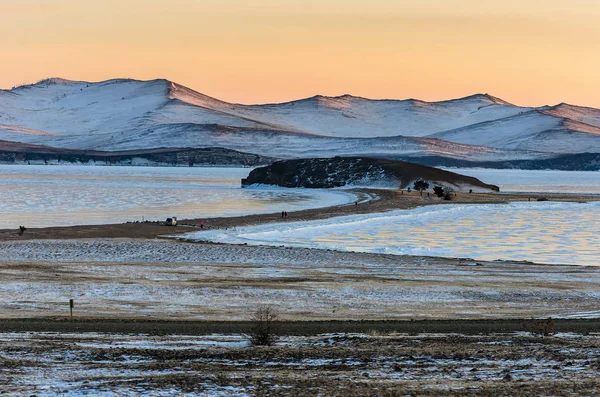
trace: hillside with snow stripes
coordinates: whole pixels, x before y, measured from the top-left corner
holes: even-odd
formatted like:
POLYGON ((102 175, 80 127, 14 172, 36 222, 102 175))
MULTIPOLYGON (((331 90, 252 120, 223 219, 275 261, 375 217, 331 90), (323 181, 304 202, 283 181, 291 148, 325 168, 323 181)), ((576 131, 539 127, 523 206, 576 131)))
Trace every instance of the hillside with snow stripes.
POLYGON ((436 156, 477 161, 497 161, 519 159, 540 159, 568 153, 600 153, 600 110, 564 104, 534 108, 520 107, 486 94, 439 102, 428 102, 416 100, 374 100, 346 95, 338 97, 319 96, 278 104, 252 105, 233 104, 213 98, 167 80, 142 81, 127 79, 118 79, 95 83, 72 81, 54 78, 8 90, 0 90, 0 140, 72 149, 97 150, 129 150, 171 147, 199 148, 216 146, 280 158, 308 157, 334 155, 398 157, 407 156, 436 156))

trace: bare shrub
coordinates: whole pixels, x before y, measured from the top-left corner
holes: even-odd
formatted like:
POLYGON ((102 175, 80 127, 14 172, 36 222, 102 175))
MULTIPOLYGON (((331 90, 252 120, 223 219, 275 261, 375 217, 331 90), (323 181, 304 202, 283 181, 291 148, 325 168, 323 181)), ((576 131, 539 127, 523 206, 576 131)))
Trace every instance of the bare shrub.
POLYGON ((554 321, 550 316, 546 319, 531 319, 529 324, 526 327, 527 330, 533 334, 541 336, 549 336, 554 334, 554 321))
POLYGON ((278 318, 278 314, 274 308, 268 305, 263 305, 258 307, 251 317, 251 321, 253 326, 249 333, 250 343, 255 346, 271 346, 275 341, 274 328, 274 324, 278 318))
POLYGON ((554 333, 554 320, 550 317, 548 317, 548 318, 544 320, 540 320, 538 323, 538 333, 539 333, 545 336, 553 335, 554 333))

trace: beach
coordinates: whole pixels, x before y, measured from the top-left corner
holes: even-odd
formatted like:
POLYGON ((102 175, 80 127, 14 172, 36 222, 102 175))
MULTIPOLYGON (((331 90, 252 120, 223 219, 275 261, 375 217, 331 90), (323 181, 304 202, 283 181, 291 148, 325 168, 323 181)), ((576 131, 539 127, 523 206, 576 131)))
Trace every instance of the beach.
POLYGON ((222 217, 209 217, 197 219, 180 219, 176 228, 165 226, 163 221, 131 222, 116 224, 90 225, 37 228, 30 228, 21 236, 17 234, 18 230, 0 230, 0 241, 15 240, 110 238, 130 238, 153 239, 168 235, 182 234, 197 230, 203 220, 207 229, 220 229, 283 222, 306 221, 332 218, 338 216, 387 212, 392 210, 409 209, 430 205, 473 204, 501 204, 511 202, 545 200, 560 202, 585 202, 600 201, 600 196, 580 194, 576 195, 564 194, 517 194, 473 193, 455 192, 451 201, 444 201, 431 194, 424 193, 382 189, 370 189, 362 188, 344 190, 358 197, 355 203, 329 207, 288 212, 288 217, 283 220, 280 211, 271 213, 222 217))

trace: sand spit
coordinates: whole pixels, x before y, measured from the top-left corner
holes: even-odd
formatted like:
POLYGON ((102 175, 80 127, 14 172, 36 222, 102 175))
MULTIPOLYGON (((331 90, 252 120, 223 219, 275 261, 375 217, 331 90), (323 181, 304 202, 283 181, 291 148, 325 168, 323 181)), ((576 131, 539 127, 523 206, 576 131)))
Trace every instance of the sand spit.
MULTIPOLYGON (((466 204, 470 203, 481 204, 501 204, 513 201, 537 200, 542 197, 548 200, 557 201, 578 202, 599 201, 600 196, 555 194, 545 195, 504 194, 482 193, 457 193, 452 197, 452 201, 444 201, 433 196, 427 197, 425 192, 422 197, 418 192, 412 192, 376 189, 353 189, 349 191, 357 195, 358 199, 357 204, 344 205, 317 209, 289 212, 285 222, 303 221, 325 219, 337 216, 383 212, 401 209, 409 209, 427 205, 444 204, 466 204)), ((150 239, 159 238, 165 235, 181 234, 197 230, 202 221, 207 229, 220 229, 269 223, 281 222, 281 213, 261 214, 243 216, 185 220, 181 220, 176 228, 168 227, 161 223, 134 223, 99 225, 38 228, 30 228, 22 235, 18 235, 18 230, 0 230, 0 241, 11 240, 103 238, 137 238, 150 239)))

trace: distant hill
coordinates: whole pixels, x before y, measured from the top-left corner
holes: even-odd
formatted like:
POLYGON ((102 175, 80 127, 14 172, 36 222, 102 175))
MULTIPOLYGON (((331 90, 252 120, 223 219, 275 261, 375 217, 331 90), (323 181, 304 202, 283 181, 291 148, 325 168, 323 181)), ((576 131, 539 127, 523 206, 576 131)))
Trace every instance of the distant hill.
MULTIPOLYGON (((431 135, 430 137, 456 143, 493 147, 499 149, 514 149, 518 150, 569 154, 585 152, 591 150, 598 150, 598 139, 600 139, 600 128, 590 124, 560 116, 552 110, 533 110, 513 116, 460 128, 431 135)), ((594 121, 583 117, 579 118, 594 121)), ((600 124, 600 117, 597 123, 600 124)))
POLYGON ((362 156, 392 158, 430 158, 474 162, 489 162, 550 160, 560 155, 580 153, 600 153, 600 110, 565 104, 536 108, 520 107, 487 94, 478 94, 463 98, 437 102, 426 102, 415 99, 399 100, 375 100, 347 95, 336 97, 317 96, 278 104, 252 105, 232 104, 197 92, 176 83, 162 79, 147 81, 116 79, 94 83, 52 78, 33 84, 0 91, 0 139, 4 140, 66 149, 116 151, 161 148, 200 148, 219 147, 275 158, 290 158, 344 156, 362 156))
POLYGON ((497 186, 486 184, 475 178, 446 171, 435 168, 407 162, 369 158, 352 158, 336 157, 334 158, 318 158, 278 161, 268 166, 258 168, 253 170, 246 179, 242 180, 242 186, 259 185, 273 185, 291 188, 330 188, 346 186, 377 187, 383 187, 403 189, 413 186, 414 182, 420 180, 428 182, 431 187, 436 185, 450 187, 454 190, 465 191, 472 189, 476 191, 500 191, 497 186))
POLYGON ((53 148, 45 146, 25 144, 4 141, 0 141, 0 164, 86 164, 109 165, 151 165, 174 166, 201 166, 220 165, 257 166, 271 163, 275 159, 221 148, 161 148, 111 152, 101 151, 93 151, 53 148))

